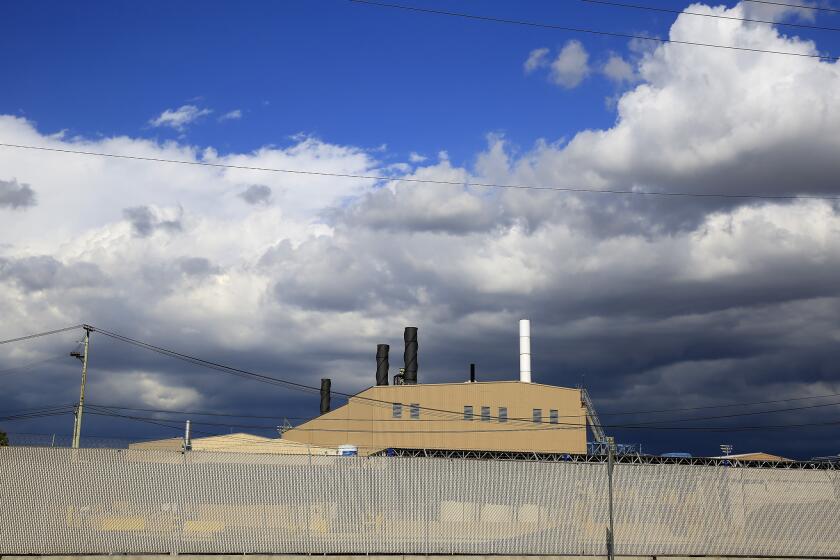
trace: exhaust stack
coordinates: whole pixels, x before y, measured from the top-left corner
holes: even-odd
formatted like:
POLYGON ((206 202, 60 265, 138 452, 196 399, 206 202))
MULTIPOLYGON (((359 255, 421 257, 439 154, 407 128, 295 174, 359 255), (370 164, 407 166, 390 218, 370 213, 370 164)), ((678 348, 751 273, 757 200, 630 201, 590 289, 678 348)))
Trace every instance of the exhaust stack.
POLYGON ((405 347, 404 356, 405 370, 403 380, 404 384, 417 384, 418 360, 418 354, 417 327, 406 327, 404 331, 404 339, 405 347))
POLYGON ((520 353, 520 382, 527 383, 531 383, 531 365, 530 320, 524 319, 519 321, 520 353))
POLYGON ((320 414, 322 415, 327 413, 330 411, 331 389, 331 380, 328 378, 321 378, 320 399, 320 414))
POLYGON ((389 344, 377 344, 376 363, 376 386, 388 386, 389 359, 389 344))

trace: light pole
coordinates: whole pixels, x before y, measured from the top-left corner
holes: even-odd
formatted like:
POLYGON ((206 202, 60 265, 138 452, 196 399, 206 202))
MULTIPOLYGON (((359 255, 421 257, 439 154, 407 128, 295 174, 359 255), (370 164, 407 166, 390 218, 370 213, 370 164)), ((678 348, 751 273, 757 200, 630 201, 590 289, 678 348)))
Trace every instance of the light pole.
POLYGON ((82 418, 83 413, 87 370, 88 366, 89 340, 92 327, 84 324, 85 336, 83 342, 83 353, 76 351, 69 354, 82 362, 82 371, 80 393, 79 401, 74 414, 74 426, 72 440, 72 448, 78 449, 80 444, 80 438, 82 418))

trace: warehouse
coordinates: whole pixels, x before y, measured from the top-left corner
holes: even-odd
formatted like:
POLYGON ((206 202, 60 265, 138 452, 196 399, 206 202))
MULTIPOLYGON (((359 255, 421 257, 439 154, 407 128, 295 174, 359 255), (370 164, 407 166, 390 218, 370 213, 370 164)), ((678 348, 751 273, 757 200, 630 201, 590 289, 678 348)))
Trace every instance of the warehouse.
POLYGON ((486 451, 526 451, 556 453, 586 453, 587 412, 581 389, 550 386, 531 382, 530 323, 524 319, 520 324, 520 373, 519 380, 476 382, 474 372, 468 382, 419 384, 417 380, 418 348, 416 327, 405 328, 405 366, 389 386, 388 345, 378 345, 376 385, 350 397, 346 405, 329 410, 329 380, 322 380, 322 415, 285 432, 282 439, 321 447, 355 446, 360 454, 368 454, 390 448, 481 450, 486 451))

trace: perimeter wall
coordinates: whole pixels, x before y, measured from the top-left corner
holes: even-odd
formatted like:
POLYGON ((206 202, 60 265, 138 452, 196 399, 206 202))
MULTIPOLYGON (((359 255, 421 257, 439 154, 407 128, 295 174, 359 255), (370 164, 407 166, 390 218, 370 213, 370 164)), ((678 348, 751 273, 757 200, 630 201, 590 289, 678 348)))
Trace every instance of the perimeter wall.
MULTIPOLYGON (((608 513, 607 474, 604 464, 382 457, 320 457, 136 450, 20 448, 0 448, 0 554, 149 554, 182 553, 231 554, 311 554, 604 555, 608 513)), ((828 557, 840 555, 840 476, 833 470, 735 468, 711 466, 617 464, 614 471, 616 553, 623 556, 714 555, 828 557)))

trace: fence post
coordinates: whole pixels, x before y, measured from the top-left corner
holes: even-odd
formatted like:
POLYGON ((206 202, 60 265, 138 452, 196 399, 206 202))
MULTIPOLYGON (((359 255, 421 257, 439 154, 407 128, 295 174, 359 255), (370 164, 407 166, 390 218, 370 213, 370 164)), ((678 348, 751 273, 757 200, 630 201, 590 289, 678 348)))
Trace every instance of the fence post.
POLYGON ((613 479, 614 457, 614 437, 607 437, 608 449, 608 460, 607 464, 608 476, 609 510, 609 525, 607 529, 607 552, 608 560, 614 560, 615 556, 614 537, 613 499, 613 479))

